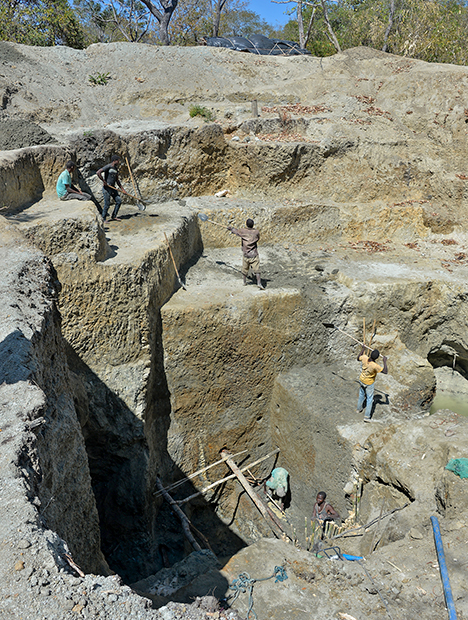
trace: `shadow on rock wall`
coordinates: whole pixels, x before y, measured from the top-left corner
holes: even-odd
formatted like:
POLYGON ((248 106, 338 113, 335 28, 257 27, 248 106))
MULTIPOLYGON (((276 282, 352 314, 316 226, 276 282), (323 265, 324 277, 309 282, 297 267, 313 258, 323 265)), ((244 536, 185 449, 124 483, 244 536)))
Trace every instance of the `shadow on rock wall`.
MULTIPOLYGON (((130 583, 143 579, 165 567, 179 562, 194 550, 183 537, 180 523, 166 503, 154 498, 151 471, 155 468, 151 461, 151 441, 145 434, 156 432, 153 424, 146 425, 125 404, 77 355, 68 344, 67 354, 72 376, 75 405, 82 429, 88 455, 90 472, 100 520, 102 550, 111 568, 120 574, 125 581, 130 583)), ((210 546, 215 554, 225 557, 235 553, 246 544, 216 516, 213 507, 200 497, 193 506, 189 515, 195 527, 195 536, 202 547, 210 546)), ((159 387, 149 400, 149 407, 156 407, 159 411, 157 427, 159 449, 166 444, 170 410, 169 394, 165 380, 159 375, 159 387)), ((165 449, 159 456, 159 469, 170 473, 170 480, 181 480, 186 476, 173 464, 165 449)), ((198 490, 188 481, 174 498, 187 497, 198 490)), ((208 594, 200 590, 199 595, 208 594)))

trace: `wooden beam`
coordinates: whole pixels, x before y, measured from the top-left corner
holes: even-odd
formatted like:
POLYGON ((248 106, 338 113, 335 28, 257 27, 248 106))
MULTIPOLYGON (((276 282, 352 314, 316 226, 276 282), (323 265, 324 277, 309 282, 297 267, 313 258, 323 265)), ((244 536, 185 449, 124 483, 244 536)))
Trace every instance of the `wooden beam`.
POLYGON ((230 454, 225 451, 221 451, 222 456, 229 456, 226 459, 226 464, 230 467, 242 486, 250 497, 257 508, 264 518, 273 533, 277 538, 281 538, 283 533, 282 531, 272 519, 266 507, 254 491, 245 477, 242 472, 232 459, 230 454))
MULTIPOLYGON (((214 463, 204 467, 191 474, 183 479, 178 481, 164 488, 167 491, 171 490, 185 483, 204 472, 213 467, 224 462, 225 462, 226 458, 222 458, 214 463)), ((237 456, 247 452, 247 449, 237 453, 233 456, 237 456)), ((163 494, 159 491, 154 491, 153 495, 159 496, 163 494)))
POLYGON ((187 539, 193 547, 195 551, 201 551, 202 549, 193 536, 190 530, 190 522, 188 518, 185 514, 169 494, 164 488, 158 476, 156 478, 156 484, 161 493, 181 522, 183 532, 187 539))
MULTIPOLYGON (((192 499, 201 495, 215 487, 220 485, 227 481, 234 479, 236 477, 235 473, 216 481, 209 485, 205 487, 201 490, 182 500, 175 501, 177 504, 182 505, 186 503, 192 499)), ((241 472, 247 471, 249 469, 275 455, 280 452, 279 447, 267 455, 245 466, 240 469, 241 472)), ((228 457, 233 458, 234 455, 228 455, 228 457)), ((227 460, 227 458, 223 458, 223 462, 227 460)))

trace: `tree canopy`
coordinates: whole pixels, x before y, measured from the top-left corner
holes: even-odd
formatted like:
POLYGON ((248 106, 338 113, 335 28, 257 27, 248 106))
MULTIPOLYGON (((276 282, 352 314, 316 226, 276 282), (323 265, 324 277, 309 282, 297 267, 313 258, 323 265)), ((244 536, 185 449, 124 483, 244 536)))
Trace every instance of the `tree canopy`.
MULTIPOLYGON (((448 62, 458 64, 468 64, 468 9, 462 0, 341 0, 337 2, 328 2, 328 16, 332 28, 342 49, 359 46, 367 46, 400 55, 432 62, 448 62)), ((307 47, 314 55, 321 56, 333 54, 336 48, 330 38, 320 2, 315 2, 316 12, 307 47)), ((284 35, 299 42, 299 31, 297 19, 293 19, 285 26, 284 35)), ((303 4, 303 22, 307 24, 313 9, 312 3, 303 4)))
POLYGON ((194 45, 203 38, 214 34, 247 36, 256 33, 297 41, 317 56, 331 55, 337 50, 364 45, 399 55, 430 61, 468 64, 468 8, 463 0, 271 0, 284 5, 292 18, 280 32, 250 9, 248 0, 0 0, 0 39, 41 46, 62 45, 81 48, 95 42, 127 41, 160 44, 194 45))
POLYGON ((50 46, 62 44, 81 49, 85 44, 85 35, 81 24, 77 16, 67 0, 0 0, 0 40, 8 40, 31 45, 50 46))

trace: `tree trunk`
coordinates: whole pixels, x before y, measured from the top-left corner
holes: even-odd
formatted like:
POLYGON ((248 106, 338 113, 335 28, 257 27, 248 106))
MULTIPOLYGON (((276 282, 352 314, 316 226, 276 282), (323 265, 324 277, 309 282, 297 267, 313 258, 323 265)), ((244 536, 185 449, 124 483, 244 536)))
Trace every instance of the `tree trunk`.
POLYGON ((304 49, 305 49, 307 45, 310 38, 311 32, 315 17, 316 9, 316 7, 314 7, 312 12, 307 31, 304 42, 304 49))
POLYGON ((382 50, 382 51, 386 52, 388 48, 388 38, 391 30, 393 26, 394 15, 395 11, 395 4, 394 0, 390 0, 390 8, 388 25, 384 35, 384 44, 382 50))
POLYGON ((169 45, 170 41, 168 31, 169 24, 173 14, 176 9, 178 4, 178 0, 158 0, 163 10, 162 11, 158 9, 152 0, 140 0, 148 9, 158 22, 158 30, 160 39, 163 45, 169 45))
POLYGON ((305 48, 305 43, 304 30, 302 10, 302 0, 298 0, 297 3, 297 21, 298 25, 299 43, 301 48, 305 48))
POLYGON ((220 18, 222 10, 223 9, 225 4, 226 4, 226 0, 216 0, 216 4, 215 13, 213 16, 213 37, 217 37, 219 34, 220 18))
POLYGON ((334 32, 331 25, 329 20, 328 13, 326 5, 326 0, 321 0, 321 4, 323 9, 325 22, 326 22, 331 41, 335 48, 337 52, 341 52, 341 48, 334 32))

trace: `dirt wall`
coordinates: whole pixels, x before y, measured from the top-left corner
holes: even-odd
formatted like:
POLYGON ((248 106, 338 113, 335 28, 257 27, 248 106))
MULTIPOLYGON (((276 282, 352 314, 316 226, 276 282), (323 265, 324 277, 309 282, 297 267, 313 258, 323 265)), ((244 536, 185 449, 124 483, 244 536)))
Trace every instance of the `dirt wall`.
MULTIPOLYGON (((19 497, 3 499, 3 521, 5 528, 47 528, 66 539, 69 547, 76 560, 87 570, 99 572, 107 567, 100 550, 100 538, 95 500, 92 493, 86 452, 74 405, 63 340, 60 329, 60 319, 54 299, 56 295, 56 275, 49 261, 20 235, 14 232, 2 217, 0 234, 2 243, 2 261, 5 266, 2 288, 2 367, 3 412, 6 416, 1 439, 5 449, 4 458, 10 461, 10 476, 17 477, 23 488, 19 497), (15 503, 21 501, 30 505, 23 516, 15 510, 15 503)), ((54 561, 63 565, 64 560, 55 554, 54 561)), ((8 566, 2 561, 2 570, 8 566)))

